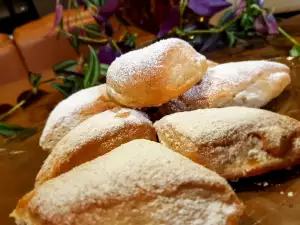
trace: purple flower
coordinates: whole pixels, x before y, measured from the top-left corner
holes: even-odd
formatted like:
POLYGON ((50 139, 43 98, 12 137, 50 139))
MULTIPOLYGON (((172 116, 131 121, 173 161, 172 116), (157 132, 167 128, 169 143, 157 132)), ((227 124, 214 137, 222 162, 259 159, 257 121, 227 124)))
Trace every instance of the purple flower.
POLYGON ((274 35, 279 33, 278 29, 278 25, 276 20, 273 14, 268 14, 266 15, 260 15, 260 16, 256 18, 254 26, 257 32, 264 35, 274 35))
POLYGON ((83 1, 85 0, 77 0, 77 4, 80 6, 85 6, 87 4, 83 1))
POLYGON ((55 18, 53 29, 53 30, 59 25, 63 18, 63 6, 60 2, 60 0, 57 0, 56 3, 55 18))
POLYGON ((261 7, 263 7, 264 3, 264 0, 256 0, 256 4, 260 6, 261 7))
POLYGON ((120 52, 116 51, 112 48, 110 44, 106 44, 105 46, 101 47, 98 53, 98 59, 100 63, 105 64, 111 64, 115 59, 121 55, 120 52))
POLYGON ((231 3, 225 1, 227 0, 189 0, 188 5, 189 8, 199 15, 204 16, 212 16, 218 12, 232 5, 231 4, 231 3))
POLYGON ((99 7, 95 16, 95 18, 99 24, 109 19, 113 14, 117 8, 119 4, 119 0, 106 0, 104 3, 104 5, 99 7))
POLYGON ((158 32, 157 37, 159 38, 163 36, 168 34, 172 29, 180 24, 180 16, 179 7, 177 6, 170 10, 160 28, 159 34, 158 32))
POLYGON ((235 16, 238 16, 242 14, 246 8, 247 6, 247 0, 241 0, 240 4, 238 6, 235 10, 235 16))

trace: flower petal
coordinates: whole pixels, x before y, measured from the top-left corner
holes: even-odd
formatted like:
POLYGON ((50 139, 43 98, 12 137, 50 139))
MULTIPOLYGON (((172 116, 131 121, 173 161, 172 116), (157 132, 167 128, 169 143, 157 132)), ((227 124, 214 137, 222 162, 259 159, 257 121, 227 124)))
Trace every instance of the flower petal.
POLYGON ((55 29, 59 24, 62 21, 63 17, 63 6, 60 2, 60 0, 57 0, 56 3, 55 18, 53 29, 55 29))
POLYGON ((105 4, 100 8, 99 12, 102 17, 106 19, 107 19, 112 16, 114 12, 117 8, 119 4, 119 0, 107 0, 103 3, 105 4))
POLYGON ((173 8, 172 8, 167 15, 162 25, 161 26, 160 30, 157 36, 159 38, 169 33, 174 27, 179 25, 180 23, 180 16, 179 7, 177 6, 173 8))
POLYGON ((257 0, 257 5, 260 5, 258 6, 263 7, 264 4, 264 0, 257 0))
POLYGON ((189 8, 199 15, 204 16, 211 16, 224 9, 232 5, 230 4, 232 3, 227 2, 224 0, 189 0, 188 5, 189 8))
POLYGON ((261 15, 257 17, 254 24, 254 27, 257 32, 264 35, 268 34, 268 27, 265 21, 265 19, 263 15, 261 15))
POLYGON ((271 14, 268 14, 265 18, 266 23, 268 28, 268 34, 273 35, 277 34, 279 33, 278 26, 276 19, 273 14, 269 13, 271 14))
POLYGON ((121 55, 121 54, 113 49, 110 44, 106 44, 105 46, 101 47, 98 53, 98 59, 100 63, 105 64, 111 64, 115 59, 121 55))
POLYGON ((247 0, 241 0, 240 4, 238 6, 235 10, 235 15, 237 16, 241 15, 246 8, 247 6, 247 0))

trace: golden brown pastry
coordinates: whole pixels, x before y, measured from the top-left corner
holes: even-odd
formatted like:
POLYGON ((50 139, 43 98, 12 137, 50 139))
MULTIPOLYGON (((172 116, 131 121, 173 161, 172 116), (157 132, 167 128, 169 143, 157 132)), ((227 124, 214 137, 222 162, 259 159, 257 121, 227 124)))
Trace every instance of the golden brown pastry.
POLYGON ((183 40, 175 38, 169 38, 155 43, 143 49, 132 51, 123 55, 114 61, 108 69, 107 78, 107 90, 108 96, 119 104, 135 108, 139 108, 157 106, 167 102, 177 97, 187 91, 201 79, 207 70, 208 65, 204 56, 196 52, 193 47, 183 40))
POLYGON ((54 147, 68 132, 74 128, 83 121, 96 114, 115 107, 118 106, 110 100, 108 98, 106 94, 106 85, 104 84, 102 85, 82 90, 70 96, 70 97, 59 103, 51 113, 48 119, 40 139, 40 146, 46 150, 51 151, 54 147))
POLYGON ((84 163, 104 154, 121 145, 135 139, 147 139, 156 141, 156 133, 151 122, 144 113, 135 110, 120 108, 114 108, 116 109, 106 111, 91 117, 80 124, 60 140, 44 163, 36 178, 36 185, 39 185, 45 181, 64 173, 81 164, 84 163))
POLYGON ((119 147, 105 155, 84 164, 58 177, 48 181, 21 199, 12 215, 18 224, 37 225, 93 225, 97 224, 106 225, 193 225, 237 225, 243 209, 242 204, 226 181, 215 173, 201 166, 157 143, 145 140, 136 140, 119 147))
POLYGON ((176 113, 165 117, 154 124, 159 138, 162 143, 171 149, 218 173, 222 176, 228 179, 233 179, 258 175, 274 170, 290 167, 300 162, 300 122, 294 119, 265 110, 242 107, 226 107, 228 108, 203 109, 187 112, 176 113))
POLYGON ((189 111, 202 108, 216 108, 230 106, 244 106, 256 108, 259 108, 265 105, 274 98, 280 95, 285 88, 291 81, 289 74, 290 70, 286 65, 275 62, 265 61, 243 61, 245 62, 240 62, 221 64, 209 69, 206 74, 200 82, 178 98, 161 106, 160 111, 165 115, 177 112, 185 111, 189 111))

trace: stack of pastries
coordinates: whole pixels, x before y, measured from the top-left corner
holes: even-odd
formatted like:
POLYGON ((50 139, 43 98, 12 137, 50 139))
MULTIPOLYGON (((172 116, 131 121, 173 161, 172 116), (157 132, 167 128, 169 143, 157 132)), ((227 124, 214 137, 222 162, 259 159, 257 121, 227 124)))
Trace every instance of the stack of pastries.
POLYGON ((300 121, 268 111, 259 109, 281 94, 290 83, 289 68, 283 64, 266 61, 253 61, 219 64, 210 61, 196 51, 185 41, 173 38, 160 41, 145 48, 127 53, 116 59, 109 67, 106 84, 80 91, 60 103, 50 115, 40 140, 41 147, 50 152, 37 176, 34 189, 19 200, 16 208, 12 214, 17 224, 36 225, 112 225, 143 224, 154 225, 159 224, 174 225, 237 225, 244 207, 226 180, 259 175, 274 170, 287 168, 300 163, 300 121), (147 113, 149 108, 159 111, 162 118, 153 122, 147 113))

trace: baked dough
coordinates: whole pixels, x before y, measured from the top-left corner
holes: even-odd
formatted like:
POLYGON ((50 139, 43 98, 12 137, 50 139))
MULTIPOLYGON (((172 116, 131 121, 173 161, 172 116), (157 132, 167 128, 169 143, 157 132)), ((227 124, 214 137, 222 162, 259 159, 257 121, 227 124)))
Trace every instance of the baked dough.
POLYGON ((97 224, 108 225, 189 225, 237 225, 243 206, 227 182, 215 173, 164 147, 158 143, 145 140, 136 140, 125 144, 103 156, 97 158, 45 183, 21 199, 12 215, 16 220, 17 224, 38 225, 93 225, 97 224))
POLYGON ((151 122, 144 113, 135 110, 120 108, 114 108, 116 109, 106 111, 91 117, 80 124, 66 135, 55 147, 44 163, 36 178, 36 185, 39 185, 47 180, 66 172, 79 165, 102 155, 123 144, 135 139, 147 139, 156 141, 156 133, 151 122))
POLYGON ((107 77, 107 90, 108 96, 119 104, 134 108, 139 108, 157 106, 176 98, 188 90, 200 80, 207 70, 208 65, 204 56, 196 52, 193 47, 183 40, 175 38, 170 38, 155 43, 147 47, 127 53, 116 59, 111 65, 108 70, 107 77))
POLYGON ((300 122, 294 119, 268 111, 260 109, 241 107, 226 107, 228 108, 203 109, 187 112, 176 113, 165 117, 154 124, 159 138, 162 143, 171 149, 182 154, 196 162, 205 166, 210 169, 215 171, 227 179, 234 179, 262 174, 270 171, 284 168, 288 168, 300 162, 300 122))
POLYGON ((72 95, 58 104, 54 109, 49 116, 42 134, 40 140, 40 146, 47 151, 51 151, 54 147, 68 132, 74 128, 83 121, 96 114, 115 107, 118 106, 110 100, 108 98, 106 94, 106 85, 104 84, 102 85, 82 90, 72 95))
POLYGON ((238 62, 221 64, 209 69, 206 74, 200 82, 178 98, 161 106, 160 110, 164 115, 171 114, 176 112, 189 111, 202 108, 214 108, 230 106, 244 106, 248 107, 259 108, 265 105, 274 98, 280 95, 287 85, 289 85, 291 81, 289 74, 290 70, 286 65, 275 62, 265 61, 246 61, 242 62, 238 62))

